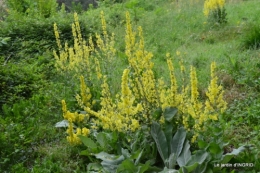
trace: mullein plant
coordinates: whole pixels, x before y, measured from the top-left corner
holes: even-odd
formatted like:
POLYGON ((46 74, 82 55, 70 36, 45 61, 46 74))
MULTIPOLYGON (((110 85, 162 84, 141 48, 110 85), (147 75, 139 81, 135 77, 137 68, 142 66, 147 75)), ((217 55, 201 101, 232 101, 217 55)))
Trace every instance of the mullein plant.
MULTIPOLYGON (((181 60, 180 62, 183 85, 178 84, 175 75, 175 70, 172 61, 171 55, 167 52, 166 57, 169 70, 170 86, 168 86, 163 78, 156 79, 153 70, 152 53, 145 50, 145 45, 141 26, 135 32, 132 27, 129 13, 127 11, 126 16, 125 52, 129 66, 123 72, 121 80, 121 90, 115 96, 111 94, 110 84, 105 73, 104 67, 98 65, 101 58, 97 58, 93 56, 102 56, 98 51, 92 56, 87 56, 93 59, 92 64, 85 60, 80 63, 89 63, 85 66, 96 66, 97 70, 91 71, 96 73, 94 76, 102 81, 101 87, 100 110, 94 109, 95 101, 90 91, 90 87, 86 85, 83 75, 80 78, 80 94, 76 96, 79 105, 83 110, 84 114, 76 112, 72 114, 67 108, 65 100, 62 100, 63 117, 69 122, 67 139, 72 144, 80 144, 79 135, 89 136, 93 130, 101 129, 120 132, 127 134, 132 133, 139 129, 144 125, 150 126, 153 121, 159 121, 163 125, 165 121, 164 116, 160 115, 159 119, 152 115, 159 107, 163 112, 170 107, 174 107, 178 109, 179 116, 176 120, 178 124, 182 125, 193 134, 193 143, 200 132, 207 130, 205 124, 211 121, 217 121, 219 114, 223 113, 226 109, 226 103, 223 98, 223 88, 217 83, 218 79, 215 72, 217 63, 213 62, 211 66, 211 81, 206 93, 207 99, 201 101, 198 90, 198 83, 196 71, 194 67, 190 66, 190 82, 184 85, 184 77, 187 72, 181 60)), ((70 70, 79 67, 75 64, 83 59, 82 51, 76 43, 73 48, 66 47, 63 51, 56 32, 57 41, 60 51, 60 58, 56 53, 56 67, 60 70, 70 70), (70 56, 68 49, 72 49, 76 56, 70 56)), ((116 50, 111 46, 111 42, 104 41, 109 40, 105 28, 105 22, 103 17, 102 22, 104 38, 98 37, 100 39, 97 47, 102 48, 103 54, 108 56, 116 50)), ((80 47, 85 47, 87 53, 89 50, 88 46, 85 46, 85 41, 81 38, 77 36, 77 40, 82 43, 80 47)), ((91 46, 92 52, 96 48, 91 46)))
POLYGON ((209 23, 214 23, 223 24, 227 22, 227 14, 225 8, 225 0, 205 0, 204 5, 204 10, 203 12, 204 14, 207 18, 209 23))

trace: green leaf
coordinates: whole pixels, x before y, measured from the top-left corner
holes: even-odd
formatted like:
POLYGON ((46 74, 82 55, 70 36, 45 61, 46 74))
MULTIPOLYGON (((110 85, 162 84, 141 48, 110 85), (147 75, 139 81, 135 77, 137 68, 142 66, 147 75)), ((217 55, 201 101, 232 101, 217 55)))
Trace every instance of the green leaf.
POLYGON ((100 171, 102 168, 102 166, 98 163, 89 163, 87 167, 87 171, 100 171))
POLYGON ((98 143, 99 143, 100 146, 104 149, 107 147, 108 143, 108 141, 106 136, 103 132, 99 132, 101 133, 98 133, 97 138, 96 138, 98 143))
POLYGON ((172 169, 164 168, 164 170, 158 173, 179 173, 179 171, 174 169, 172 169))
POLYGON ((207 148, 209 144, 207 142, 200 140, 199 139, 198 144, 199 148, 202 149, 206 149, 207 148))
POLYGON ((133 173, 137 172, 137 168, 134 164, 133 161, 132 161, 128 159, 125 160, 118 166, 117 171, 119 173, 121 171, 128 171, 126 172, 130 171, 128 172, 133 173))
POLYGON ((172 140, 171 145, 171 153, 175 153, 176 160, 178 158, 182 150, 184 142, 186 138, 186 132, 184 128, 182 127, 178 129, 172 140))
POLYGON ((173 123, 169 122, 166 121, 164 125, 164 130, 163 130, 165 134, 167 142, 168 147, 170 150, 171 146, 172 139, 173 133, 173 126, 174 128, 173 123))
POLYGON ((114 165, 118 165, 125 159, 123 155, 118 156, 110 154, 107 153, 102 151, 103 152, 101 152, 97 154, 93 154, 97 157, 96 158, 103 160, 103 164, 104 162, 107 166, 109 164, 114 165))
POLYGON ((97 150, 97 145, 94 141, 89 138, 85 136, 77 136, 80 138, 84 145, 90 149, 91 149, 92 152, 96 152, 97 150))
POLYGON ((228 153, 222 156, 221 161, 221 163, 224 163, 222 164, 227 163, 236 155, 237 155, 242 152, 246 149, 245 146, 242 146, 237 149, 235 149, 230 153, 228 153))
POLYGON ((139 150, 138 154, 139 152, 138 156, 135 161, 135 165, 138 165, 143 153, 143 148, 141 152, 139 150))
POLYGON ((152 115, 154 118, 154 119, 159 120, 163 112, 161 108, 159 108, 155 110, 152 115))
POLYGON ((126 149, 121 148, 121 152, 122 154, 125 158, 129 158, 131 156, 128 150, 126 149))
POLYGON ((182 151, 180 155, 177 160, 179 166, 181 167, 186 165, 190 159, 191 157, 190 145, 188 140, 186 140, 182 151))
POLYGON ((181 173, 189 173, 188 169, 184 167, 181 167, 180 172, 181 173))
POLYGON ((183 166, 181 172, 186 173, 187 172, 191 172, 195 169, 196 169, 199 164, 200 163, 196 162, 188 166, 183 166))
POLYGON ((148 170, 149 166, 148 164, 146 164, 142 165, 140 166, 139 164, 138 169, 137 173, 143 173, 148 170))
POLYGON ((217 155, 222 154, 222 151, 219 145, 215 143, 211 142, 213 143, 210 143, 208 148, 210 152, 211 153, 217 155))
POLYGON ((177 113, 178 111, 178 109, 174 107, 167 107, 164 111, 164 117, 166 121, 170 122, 177 113))
POLYGON ((108 173, 112 173, 116 172, 116 171, 118 167, 118 165, 116 164, 111 164, 107 162, 103 161, 102 160, 101 164, 104 170, 105 169, 108 173))
POLYGON ((176 159, 177 161, 175 153, 171 153, 168 160, 169 164, 168 168, 172 169, 173 168, 174 168, 176 164, 176 159))
POLYGON ((203 150, 198 150, 200 151, 197 151, 195 155, 191 156, 191 159, 188 161, 187 165, 194 165, 192 164, 197 163, 202 164, 205 160, 207 158, 208 154, 207 152, 203 150))
POLYGON ((56 123, 55 126, 57 128, 64 127, 68 127, 69 125, 69 124, 68 120, 63 120, 61 121, 56 123))
POLYGON ((159 124, 155 122, 153 122, 151 128, 151 134, 156 144, 157 148, 157 149, 160 155, 164 162, 165 164, 165 162, 168 157, 168 147, 166 138, 164 133, 161 129, 159 124))
POLYGON ((195 173, 204 173, 205 172, 207 168, 208 162, 204 162, 203 164, 198 165, 194 171, 192 172, 195 173))

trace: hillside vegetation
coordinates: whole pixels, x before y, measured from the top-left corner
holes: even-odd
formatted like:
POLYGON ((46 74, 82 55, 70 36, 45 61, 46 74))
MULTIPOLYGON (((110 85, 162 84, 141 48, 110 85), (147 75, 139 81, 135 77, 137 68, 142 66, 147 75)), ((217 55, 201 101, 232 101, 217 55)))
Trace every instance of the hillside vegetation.
POLYGON ((0 0, 0 173, 13 172, 17 173, 34 172, 40 173, 55 172, 149 173, 218 172, 249 172, 256 173, 260 171, 259 133, 260 113, 260 2, 256 0, 112 0, 101 0, 88 7, 75 3, 70 3, 70 7, 61 6, 54 0, 0 0))

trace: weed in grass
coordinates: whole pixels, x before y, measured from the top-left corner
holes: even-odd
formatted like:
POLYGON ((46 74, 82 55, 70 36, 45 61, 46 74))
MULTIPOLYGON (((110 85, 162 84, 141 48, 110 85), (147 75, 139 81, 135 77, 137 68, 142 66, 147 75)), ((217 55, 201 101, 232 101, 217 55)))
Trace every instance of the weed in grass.
POLYGON ((259 22, 255 22, 257 23, 249 23, 246 28, 247 28, 244 32, 242 40, 242 47, 246 49, 256 49, 260 48, 260 26, 259 22))

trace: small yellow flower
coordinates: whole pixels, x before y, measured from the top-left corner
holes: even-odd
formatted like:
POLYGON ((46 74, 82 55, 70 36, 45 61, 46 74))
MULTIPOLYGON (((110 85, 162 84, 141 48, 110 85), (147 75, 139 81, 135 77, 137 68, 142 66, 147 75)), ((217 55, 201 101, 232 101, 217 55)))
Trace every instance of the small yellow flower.
POLYGON ((84 127, 83 129, 82 127, 82 132, 83 136, 88 136, 90 134, 90 130, 88 128, 84 127))

